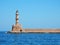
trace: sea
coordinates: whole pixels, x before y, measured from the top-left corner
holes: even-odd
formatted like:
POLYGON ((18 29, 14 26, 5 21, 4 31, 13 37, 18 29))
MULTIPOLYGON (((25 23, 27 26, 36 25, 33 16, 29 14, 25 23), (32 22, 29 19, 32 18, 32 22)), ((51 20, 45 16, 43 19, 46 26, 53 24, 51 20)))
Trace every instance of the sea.
POLYGON ((12 33, 0 32, 0 45, 60 45, 60 33, 17 33, 19 34, 12 33))

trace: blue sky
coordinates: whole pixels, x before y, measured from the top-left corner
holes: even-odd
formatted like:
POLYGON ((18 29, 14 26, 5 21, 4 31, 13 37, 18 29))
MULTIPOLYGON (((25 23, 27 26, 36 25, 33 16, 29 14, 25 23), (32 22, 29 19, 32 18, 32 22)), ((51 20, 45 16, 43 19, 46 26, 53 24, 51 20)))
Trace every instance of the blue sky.
POLYGON ((0 31, 7 31, 11 30, 13 24, 15 24, 15 13, 18 8, 19 12, 19 16, 20 18, 19 19, 19 23, 22 24, 23 29, 24 28, 60 28, 60 0, 0 0, 0 31))

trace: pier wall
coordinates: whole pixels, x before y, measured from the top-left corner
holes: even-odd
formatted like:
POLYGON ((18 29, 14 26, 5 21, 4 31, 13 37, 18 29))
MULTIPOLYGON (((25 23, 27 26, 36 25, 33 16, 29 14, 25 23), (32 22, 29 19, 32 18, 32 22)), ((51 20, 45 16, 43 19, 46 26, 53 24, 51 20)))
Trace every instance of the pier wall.
POLYGON ((50 32, 60 32, 60 29, 25 29, 24 32, 47 32, 45 33, 50 32))

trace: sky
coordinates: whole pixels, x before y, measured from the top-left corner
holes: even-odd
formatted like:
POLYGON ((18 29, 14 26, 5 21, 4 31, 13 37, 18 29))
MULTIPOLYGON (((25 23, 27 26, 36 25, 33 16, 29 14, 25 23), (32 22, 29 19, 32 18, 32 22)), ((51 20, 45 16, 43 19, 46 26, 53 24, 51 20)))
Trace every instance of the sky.
POLYGON ((16 10, 20 11, 19 12, 19 22, 22 26, 24 28, 40 28, 45 29, 45 28, 49 29, 53 28, 54 29, 60 28, 60 0, 0 0, 0 31, 10 31, 12 29, 12 25, 15 24, 15 15, 16 17, 15 13, 16 15, 16 10))

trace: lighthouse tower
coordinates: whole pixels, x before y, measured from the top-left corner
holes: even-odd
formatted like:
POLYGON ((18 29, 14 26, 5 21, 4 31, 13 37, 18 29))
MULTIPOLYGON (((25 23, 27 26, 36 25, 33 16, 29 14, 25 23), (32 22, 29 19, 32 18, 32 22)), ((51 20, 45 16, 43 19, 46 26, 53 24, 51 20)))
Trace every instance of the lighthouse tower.
POLYGON ((16 23, 17 25, 19 21, 18 17, 19 19, 19 14, 17 9, 16 14, 16 23))
POLYGON ((20 23, 19 25, 19 14, 17 9, 16 14, 16 19, 15 17, 16 22, 15 25, 12 25, 12 32, 22 32, 22 28, 20 23))

